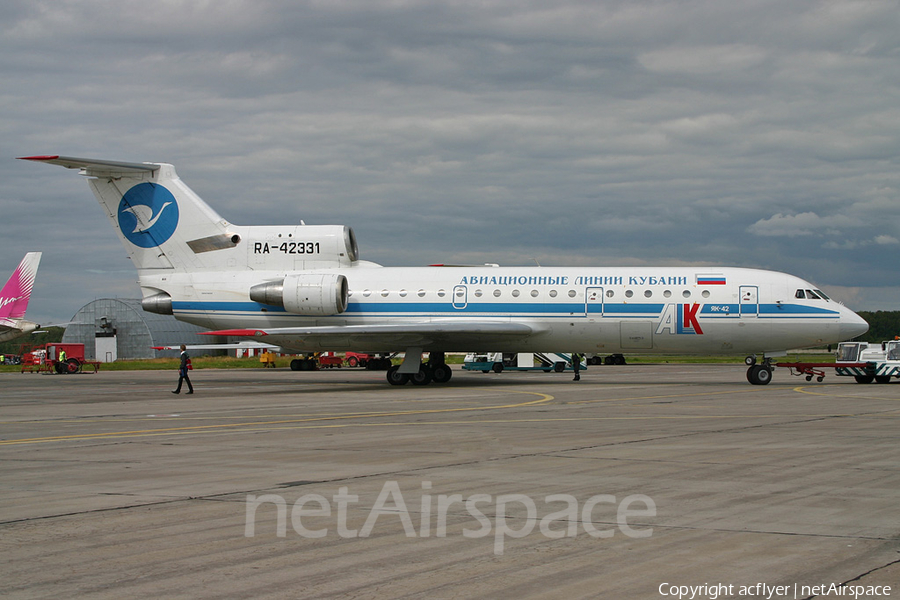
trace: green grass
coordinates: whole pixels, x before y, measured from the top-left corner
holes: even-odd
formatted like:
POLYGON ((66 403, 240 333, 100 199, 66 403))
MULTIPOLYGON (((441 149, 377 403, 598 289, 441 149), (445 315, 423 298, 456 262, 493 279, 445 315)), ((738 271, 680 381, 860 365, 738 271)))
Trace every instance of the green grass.
MULTIPOLYGON (((707 356, 626 354, 626 362, 631 365, 672 364, 743 364, 743 356, 707 356)), ((176 370, 180 363, 178 358, 160 358, 154 359, 121 360, 113 363, 105 363, 100 366, 100 371, 161 370, 176 370)), ((258 357, 244 358, 199 356, 192 358, 192 365, 195 370, 210 369, 263 368, 258 357)), ((791 353, 787 356, 777 358, 774 362, 834 362, 834 353, 806 351, 805 352, 791 353)), ((447 364, 462 364, 464 356, 460 354, 451 354, 447 356, 447 364)), ((276 367, 288 367, 292 358, 286 356, 276 358, 276 367)), ((17 365, 4 365, 0 367, 0 372, 21 372, 21 367, 17 365)), ((590 368, 612 368, 605 365, 590 368)))
MULTIPOLYGON (((177 370, 180 364, 180 358, 170 358, 122 360, 111 363, 101 363, 100 371, 163 370, 177 370)), ((194 369, 263 368, 258 358, 208 357, 192 357, 191 361, 194 369)), ((21 366, 15 365, 0 366, 0 372, 21 372, 21 366)), ((289 366, 289 360, 286 356, 277 361, 278 366, 289 366)))

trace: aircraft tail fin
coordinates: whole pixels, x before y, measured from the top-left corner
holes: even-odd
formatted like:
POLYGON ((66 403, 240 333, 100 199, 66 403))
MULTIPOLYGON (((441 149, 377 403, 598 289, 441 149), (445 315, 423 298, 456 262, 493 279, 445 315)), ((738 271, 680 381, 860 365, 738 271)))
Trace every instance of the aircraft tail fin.
POLYGON ((241 239, 234 226, 225 221, 178 177, 173 166, 165 163, 131 163, 59 156, 31 156, 22 159, 77 169, 89 178, 89 184, 139 271, 158 270, 193 271, 214 268, 223 269, 229 262, 234 263, 234 256, 225 257, 219 250, 233 249, 241 239))
POLYGON ((26 255, 0 291, 0 321, 9 322, 23 319, 25 315, 42 254, 41 252, 31 252, 26 255))

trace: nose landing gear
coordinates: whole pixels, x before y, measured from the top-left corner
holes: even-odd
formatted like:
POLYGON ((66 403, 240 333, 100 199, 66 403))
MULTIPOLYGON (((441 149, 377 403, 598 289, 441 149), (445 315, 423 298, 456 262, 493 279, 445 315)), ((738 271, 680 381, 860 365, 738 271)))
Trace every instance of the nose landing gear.
POLYGON ((748 381, 753 385, 766 385, 770 383, 772 378, 772 372, 771 359, 765 358, 761 364, 757 364, 755 356, 748 356, 744 363, 748 365, 747 376, 748 381))

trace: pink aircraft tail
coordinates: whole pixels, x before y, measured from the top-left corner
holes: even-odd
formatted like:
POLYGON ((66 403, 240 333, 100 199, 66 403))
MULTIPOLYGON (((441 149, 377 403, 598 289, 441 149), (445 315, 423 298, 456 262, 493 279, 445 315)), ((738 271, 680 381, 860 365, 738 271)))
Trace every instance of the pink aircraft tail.
POLYGON ((34 283, 42 252, 31 252, 26 254, 22 261, 13 273, 0 292, 0 321, 23 320, 34 283))

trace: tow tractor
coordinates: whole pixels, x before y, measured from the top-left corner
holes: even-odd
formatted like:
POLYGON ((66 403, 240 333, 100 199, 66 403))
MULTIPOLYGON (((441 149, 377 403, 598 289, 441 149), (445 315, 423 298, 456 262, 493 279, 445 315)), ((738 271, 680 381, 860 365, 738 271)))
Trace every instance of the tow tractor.
POLYGON ((49 343, 35 349, 28 353, 23 355, 21 372, 46 372, 62 374, 71 374, 83 372, 85 367, 90 367, 95 374, 99 369, 100 361, 85 360, 84 343, 49 343))
MULTIPOLYGON (((558 353, 470 353, 465 356, 463 370, 479 370, 485 373, 493 372, 500 373, 505 370, 524 371, 564 372, 573 370, 571 362, 571 355, 558 353)), ((585 370, 587 367, 586 362, 582 357, 580 369, 585 370)))
POLYGON ((878 344, 871 344, 867 342, 843 342, 838 345, 835 363, 778 363, 774 366, 790 368, 792 375, 805 376, 807 381, 811 381, 814 376, 818 382, 823 382, 825 375, 824 368, 834 368, 837 376, 853 376, 857 383, 866 384, 874 382, 881 383, 889 383, 892 378, 900 378, 900 340, 896 339, 878 344))
POLYGON ((858 383, 889 383, 892 378, 900 378, 900 340, 896 339, 876 344, 870 344, 866 342, 846 342, 839 344, 837 352, 836 374, 840 376, 853 376, 858 383))

